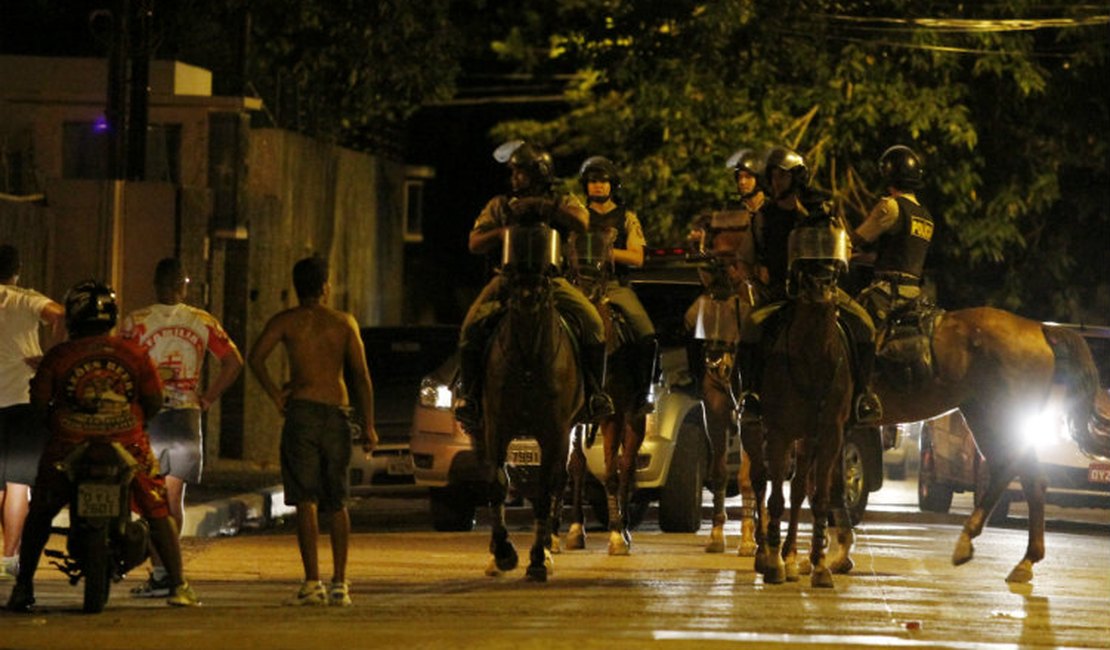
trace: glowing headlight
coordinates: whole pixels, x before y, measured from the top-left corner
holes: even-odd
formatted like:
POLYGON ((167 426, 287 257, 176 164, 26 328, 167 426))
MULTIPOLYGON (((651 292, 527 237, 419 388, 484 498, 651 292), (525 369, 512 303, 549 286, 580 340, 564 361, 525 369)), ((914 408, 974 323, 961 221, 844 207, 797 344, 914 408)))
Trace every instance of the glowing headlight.
POLYGON ((1018 424, 1022 439, 1026 444, 1041 447, 1051 445, 1067 437, 1063 413, 1058 406, 1051 404, 1038 411, 1026 414, 1018 424))
POLYGON ((425 378, 421 383, 420 392, 420 404, 425 407, 444 410, 448 410, 452 407, 453 401, 453 395, 450 387, 434 380, 425 378))

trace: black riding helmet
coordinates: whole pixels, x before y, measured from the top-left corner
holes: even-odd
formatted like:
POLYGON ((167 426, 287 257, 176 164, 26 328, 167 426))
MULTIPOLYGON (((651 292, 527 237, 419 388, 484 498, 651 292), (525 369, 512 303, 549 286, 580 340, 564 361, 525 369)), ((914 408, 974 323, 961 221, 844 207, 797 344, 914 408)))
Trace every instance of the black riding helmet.
POLYGON ((922 188, 924 173, 922 162, 916 153, 908 147, 903 145, 894 145, 886 150, 879 159, 879 167, 881 175, 887 185, 900 190, 915 190, 922 188))
POLYGON ((758 153, 754 150, 749 148, 741 148, 734 152, 729 158, 726 163, 726 167, 732 171, 735 177, 742 172, 747 172, 759 179, 762 175, 762 161, 760 161, 758 153))
POLYGON ((65 297, 65 321, 67 330, 71 337, 94 335, 105 333, 111 330, 116 324, 118 316, 118 309, 115 292, 106 284, 93 280, 88 280, 77 284, 68 291, 65 297))
POLYGON ((791 177, 791 189, 795 192, 800 194, 808 187, 809 179, 809 172, 803 157, 793 150, 783 146, 777 146, 770 149, 767 154, 764 163, 763 176, 765 187, 772 188, 770 175, 773 169, 777 168, 790 173, 791 177))
POLYGON ((601 180, 608 181, 610 185, 610 195, 606 199, 610 198, 619 202, 619 191, 621 187, 621 181, 616 165, 606 157, 600 156, 591 156, 582 163, 579 170, 579 178, 583 193, 589 200, 588 183, 592 181, 601 180))
POLYGON ((522 140, 514 140, 503 143, 493 153, 495 160, 509 166, 524 170, 534 187, 529 188, 535 191, 543 191, 550 187, 554 180, 553 171, 553 160, 548 152, 536 145, 522 140))

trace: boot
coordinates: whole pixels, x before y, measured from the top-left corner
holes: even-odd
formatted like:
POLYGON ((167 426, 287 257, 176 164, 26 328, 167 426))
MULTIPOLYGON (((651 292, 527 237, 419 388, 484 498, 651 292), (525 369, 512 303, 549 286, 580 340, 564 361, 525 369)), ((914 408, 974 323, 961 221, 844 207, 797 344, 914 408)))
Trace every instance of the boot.
POLYGON ((867 424, 877 422, 882 418, 883 412, 881 403, 876 393, 872 390, 871 377, 875 360, 875 345, 873 341, 861 341, 859 348, 859 364, 856 382, 858 387, 855 402, 855 419, 858 424, 867 424))
POLYGON ((586 392, 588 413, 587 417, 590 422, 596 422, 603 418, 614 414, 615 410, 611 397, 604 390, 604 385, 606 358, 606 348, 605 343, 582 345, 582 361, 586 392))
POLYGON ((761 403, 758 390, 762 369, 761 359, 758 342, 742 342, 738 346, 738 363, 740 372, 741 390, 740 400, 742 412, 746 412, 750 415, 758 417, 761 413, 761 403))
POLYGON ((705 344, 703 340, 691 338, 687 340, 686 351, 689 373, 691 380, 692 378, 694 388, 697 394, 701 394, 705 371, 705 361, 704 356, 705 344))
POLYGON ((653 386, 655 376, 658 344, 654 336, 642 338, 636 345, 634 350, 635 358, 634 364, 636 385, 639 389, 634 405, 634 415, 645 415, 653 411, 655 405, 654 401, 653 386))
POLYGON ((459 347, 459 379, 453 407, 455 417, 466 432, 473 435, 481 429, 482 423, 481 398, 481 384, 484 356, 483 346, 471 342, 459 347))

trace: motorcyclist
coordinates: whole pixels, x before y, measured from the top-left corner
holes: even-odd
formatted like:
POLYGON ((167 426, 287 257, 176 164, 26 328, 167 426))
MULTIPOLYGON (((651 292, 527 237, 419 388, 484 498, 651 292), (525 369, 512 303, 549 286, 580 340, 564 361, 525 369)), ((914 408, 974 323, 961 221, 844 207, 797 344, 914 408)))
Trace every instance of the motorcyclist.
MULTIPOLYGON (((612 161, 602 156, 593 156, 584 161, 579 170, 579 180, 587 201, 590 231, 598 233, 612 228, 616 234, 610 258, 616 268, 618 279, 625 275, 626 268, 643 266, 645 241, 641 224, 635 212, 627 208, 620 194, 621 184, 619 172, 612 161)), ((645 414, 653 408, 652 386, 657 349, 654 326, 635 293, 627 286, 618 281, 610 281, 604 290, 610 303, 622 312, 631 331, 634 350, 635 381, 638 389, 634 409, 637 414, 645 414)))
MULTIPOLYGON (((522 141, 512 141, 502 144, 494 153, 494 157, 509 167, 511 192, 491 199, 477 217, 469 236, 469 250, 475 254, 487 254, 499 247, 506 228, 519 223, 548 222, 565 237, 569 231, 586 232, 588 225, 588 213, 580 200, 570 194, 556 192, 553 188, 553 162, 549 153, 534 144, 522 141)), ((497 273, 483 289, 468 311, 460 332, 460 375, 454 408, 455 416, 463 427, 472 434, 481 429, 480 391, 486 346, 497 314, 502 310, 504 277, 497 273)), ((586 297, 563 277, 554 277, 552 287, 556 307, 575 324, 581 347, 581 363, 586 386, 588 417, 593 422, 614 412, 612 400, 603 390, 606 357, 604 325, 599 313, 586 297)))
POLYGON ((169 516, 166 490, 143 423, 159 411, 162 404, 162 385, 152 361, 140 346, 108 333, 115 325, 119 314, 114 291, 102 283, 88 280, 73 287, 65 298, 65 321, 70 340, 51 349, 42 360, 31 382, 31 403, 37 420, 48 428, 49 437, 40 462, 29 513, 23 535, 19 574, 6 607, 13 612, 30 612, 34 603, 33 578, 42 552, 51 533, 51 521, 69 501, 72 489, 69 478, 56 466, 78 445, 91 438, 120 443, 139 465, 131 484, 132 507, 149 522, 151 541, 168 570, 171 588, 167 603, 172 606, 195 606, 200 601, 184 578, 176 524, 169 516))
MULTIPOLYGON (((831 221, 843 225, 843 220, 834 210, 829 200, 809 187, 809 170, 802 155, 786 147, 776 146, 769 150, 764 162, 765 184, 771 194, 771 200, 757 216, 754 227, 754 238, 759 267, 759 274, 765 285, 765 292, 770 303, 781 303, 787 299, 788 260, 788 245, 790 233, 794 228, 805 224, 831 221)), ((765 320, 745 319, 741 332, 740 357, 743 406, 758 415, 760 409, 758 388, 762 373, 760 346, 765 331, 773 331, 777 321, 775 308, 760 311, 765 320)), ((841 316, 862 356, 873 355, 874 327, 868 313, 843 290, 837 290, 837 301, 841 316)), ((857 423, 871 422, 881 416, 881 406, 861 372, 861 364, 857 363, 855 411, 857 423)))

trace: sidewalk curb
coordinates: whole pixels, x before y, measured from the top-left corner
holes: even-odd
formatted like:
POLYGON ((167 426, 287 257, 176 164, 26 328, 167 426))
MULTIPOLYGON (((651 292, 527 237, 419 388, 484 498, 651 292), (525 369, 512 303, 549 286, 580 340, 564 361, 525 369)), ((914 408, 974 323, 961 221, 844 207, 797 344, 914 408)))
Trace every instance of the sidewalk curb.
POLYGON ((205 537, 234 536, 245 528, 264 528, 272 525, 275 520, 293 514, 294 508, 284 505, 284 492, 281 485, 275 485, 252 492, 245 493, 226 498, 186 506, 181 534, 184 537, 205 537))

